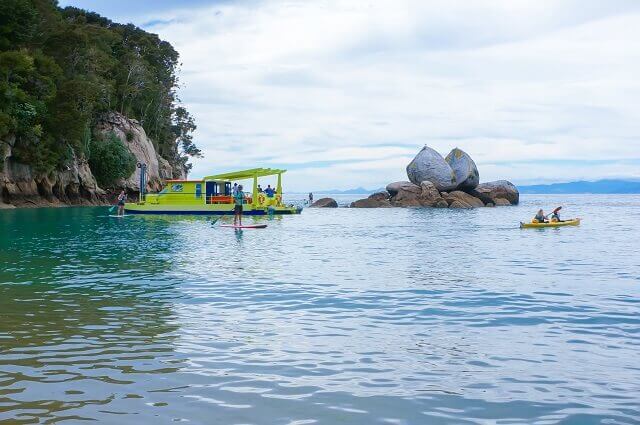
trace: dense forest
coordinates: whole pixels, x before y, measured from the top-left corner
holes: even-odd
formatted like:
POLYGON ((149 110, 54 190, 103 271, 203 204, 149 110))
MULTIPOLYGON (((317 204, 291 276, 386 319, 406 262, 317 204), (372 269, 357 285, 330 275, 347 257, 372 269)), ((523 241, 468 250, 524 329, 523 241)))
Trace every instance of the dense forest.
POLYGON ((116 111, 139 121, 155 145, 157 152, 172 164, 189 168, 188 157, 201 155, 199 149, 194 145, 191 134, 195 127, 193 119, 180 103, 176 93, 177 83, 178 54, 168 42, 131 24, 117 24, 97 14, 71 7, 60 8, 55 0, 2 0, 0 11, 0 141, 16 136, 13 154, 20 162, 28 164, 41 173, 47 173, 61 167, 75 155, 90 159, 93 140, 92 128, 101 115, 109 111, 116 111))

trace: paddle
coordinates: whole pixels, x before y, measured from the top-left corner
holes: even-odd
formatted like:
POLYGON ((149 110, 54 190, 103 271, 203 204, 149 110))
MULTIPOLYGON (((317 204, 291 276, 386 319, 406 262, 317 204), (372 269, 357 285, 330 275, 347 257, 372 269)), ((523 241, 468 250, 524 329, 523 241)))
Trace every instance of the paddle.
POLYGON ((114 205, 109 208, 109 213, 113 212, 116 207, 116 205, 114 205))

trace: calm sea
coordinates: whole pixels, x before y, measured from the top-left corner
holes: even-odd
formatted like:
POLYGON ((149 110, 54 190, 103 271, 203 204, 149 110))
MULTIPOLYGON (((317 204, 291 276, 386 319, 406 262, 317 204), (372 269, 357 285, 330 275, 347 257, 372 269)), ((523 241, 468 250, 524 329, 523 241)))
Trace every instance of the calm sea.
POLYGON ((0 421, 32 423, 76 422, 91 419, 114 424, 161 424, 182 421, 194 424, 458 424, 470 423, 585 424, 640 424, 640 196, 524 196, 520 206, 459 211, 434 209, 306 209, 302 215, 272 219, 267 229, 240 232, 218 226, 206 218, 136 216, 119 219, 106 217, 106 208, 70 208, 0 211, 0 421), (518 221, 529 220, 540 206, 548 210, 564 204, 565 217, 579 216, 585 219, 580 227, 519 230, 518 221))

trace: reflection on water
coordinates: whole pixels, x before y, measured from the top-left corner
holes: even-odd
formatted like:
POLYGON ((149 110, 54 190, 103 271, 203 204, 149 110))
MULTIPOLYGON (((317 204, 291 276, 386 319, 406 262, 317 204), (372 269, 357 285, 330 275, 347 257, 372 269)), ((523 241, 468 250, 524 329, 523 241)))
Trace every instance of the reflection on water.
POLYGON ((141 423, 160 422, 285 424, 326 423, 461 423, 507 421, 525 423, 595 423, 606 420, 637 424, 640 395, 638 288, 640 269, 637 248, 640 197, 587 197, 557 198, 528 196, 520 207, 459 211, 423 210, 307 210, 301 216, 248 218, 247 222, 268 222, 265 230, 240 230, 218 227, 232 218, 162 216, 109 218, 101 208, 68 208, 0 212, 0 420, 37 421, 96 419, 108 423, 141 423), (586 219, 578 228, 519 230, 516 224, 538 209, 561 202, 567 211, 586 219))

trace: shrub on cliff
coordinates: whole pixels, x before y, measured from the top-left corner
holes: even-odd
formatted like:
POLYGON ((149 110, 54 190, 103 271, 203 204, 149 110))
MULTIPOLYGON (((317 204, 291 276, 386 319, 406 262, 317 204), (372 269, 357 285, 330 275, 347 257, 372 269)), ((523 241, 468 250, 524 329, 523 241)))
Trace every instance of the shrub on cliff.
POLYGON ((127 178, 135 171, 136 163, 136 159, 118 137, 114 133, 110 133, 101 140, 92 139, 90 143, 89 162, 89 166, 99 185, 104 188, 114 185, 118 180, 127 178))

